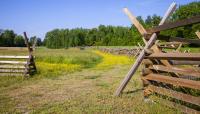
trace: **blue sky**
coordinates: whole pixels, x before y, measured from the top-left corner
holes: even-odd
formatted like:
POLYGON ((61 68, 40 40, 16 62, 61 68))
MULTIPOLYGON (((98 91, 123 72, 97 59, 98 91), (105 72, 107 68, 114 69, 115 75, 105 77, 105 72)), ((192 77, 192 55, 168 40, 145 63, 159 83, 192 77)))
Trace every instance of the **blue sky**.
POLYGON ((0 29, 13 29, 16 33, 21 34, 26 31, 30 37, 35 35, 39 37, 44 38, 46 32, 56 28, 78 28, 76 27, 91 28, 96 27, 101 24, 108 25, 113 25, 130 26, 131 24, 127 16, 123 13, 122 8, 127 7, 137 16, 141 15, 144 19, 148 15, 156 14, 162 16, 170 4, 174 1, 179 5, 188 3, 194 1, 199 1, 197 0, 0 0, 0 29))

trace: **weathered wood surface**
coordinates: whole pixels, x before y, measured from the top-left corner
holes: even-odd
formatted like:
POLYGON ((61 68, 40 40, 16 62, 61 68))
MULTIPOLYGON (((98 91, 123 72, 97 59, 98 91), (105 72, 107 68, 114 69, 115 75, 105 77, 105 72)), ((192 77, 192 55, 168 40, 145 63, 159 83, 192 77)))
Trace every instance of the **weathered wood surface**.
POLYGON ((200 32, 198 31, 196 32, 195 32, 198 38, 200 39, 200 32))
POLYGON ((25 64, 23 65, 27 64, 27 62, 19 61, 0 61, 0 64, 25 64))
POLYGON ((144 43, 147 44, 147 42, 145 38, 144 37, 147 33, 143 26, 141 25, 134 15, 132 15, 132 13, 127 9, 129 8, 124 8, 124 12, 129 18, 134 25, 143 37, 142 38, 144 43))
POLYGON ((171 63, 174 65, 200 65, 200 61, 190 61, 176 60, 171 60, 171 63))
MULTIPOLYGON (((141 63, 145 56, 145 52, 143 49, 140 54, 136 60, 134 64, 131 68, 130 70, 124 79, 121 83, 117 90, 115 94, 117 96, 119 96, 126 86, 129 81, 135 73, 141 63)), ((164 23, 172 13, 173 13, 176 6, 175 2, 174 4, 173 2, 163 17, 159 25, 165 24, 164 23)), ((157 34, 155 33, 151 36, 150 40, 149 40, 144 48, 145 49, 147 49, 151 47, 154 43, 157 37, 157 34)))
POLYGON ((200 106, 200 97, 197 97, 186 94, 172 90, 161 87, 158 87, 153 85, 149 85, 147 88, 150 90, 151 90, 156 93, 163 95, 167 95, 166 96, 174 98, 180 100, 193 104, 198 105, 200 106))
POLYGON ((173 60, 187 60, 196 61, 200 61, 200 53, 154 53, 150 55, 145 57, 145 58, 150 59, 158 59, 173 60))
POLYGON ((30 46, 28 38, 26 32, 24 32, 24 35, 25 43, 28 49, 29 55, 30 56, 32 56, 32 51, 33 51, 31 47, 30 46))
POLYGON ((21 51, 27 51, 27 48, 23 47, 0 47, 0 50, 6 50, 4 51, 8 50, 21 51))
MULTIPOLYGON (((24 76, 24 73, 0 73, 0 76, 24 76)), ((30 74, 25 74, 28 75, 30 74)))
POLYGON ((178 78, 168 76, 156 74, 149 74, 146 76, 141 78, 143 79, 146 80, 156 81, 160 82, 174 85, 179 86, 185 87, 189 88, 196 89, 200 90, 200 83, 199 81, 195 81, 186 79, 178 78))
POLYGON ((28 56, 10 56, 6 55, 4 56, 0 55, 0 58, 4 58, 13 59, 28 59, 30 57, 28 56))
POLYGON ((200 67, 199 69, 191 68, 184 68, 172 67, 168 67, 161 65, 152 65, 154 66, 150 66, 149 68, 154 70, 167 72, 172 73, 176 73, 189 76, 200 77, 200 67))
POLYGON ((24 73, 26 71, 24 70, 12 69, 0 69, 0 73, 24 73))
MULTIPOLYGON (((30 55, 26 56, 18 56, 4 55, 0 55, 0 76, 19 76, 23 75, 26 76, 31 74, 29 73, 33 74, 32 73, 37 71, 34 60, 34 56, 32 55, 33 50, 30 46, 27 35, 26 36, 26 32, 24 32, 24 35, 25 43, 27 47, 26 49, 28 49, 28 54, 30 55)), ((20 49, 18 48, 11 48, 3 47, 5 48, 0 48, 0 49, 4 50, 15 49, 20 49)), ((37 44, 32 44, 35 45, 37 44)))
POLYGON ((169 36, 159 35, 158 38, 159 40, 163 40, 171 42, 178 42, 186 44, 193 44, 200 45, 200 40, 198 39, 192 39, 177 37, 173 37, 169 36))
POLYGON ((161 42, 156 45, 178 45, 183 43, 181 42, 161 42))
POLYGON ((171 49, 177 49, 178 47, 179 46, 169 45, 168 46, 166 45, 162 46, 162 45, 157 46, 160 48, 171 49))
POLYGON ((25 69, 25 66, 23 65, 24 66, 20 65, 21 66, 17 65, 0 65, 0 69, 25 69))
POLYGON ((151 60, 147 59, 143 59, 142 63, 145 65, 153 65, 153 62, 151 60))
POLYGON ((160 25, 156 27, 150 28, 152 29, 147 29, 147 33, 150 34, 151 34, 162 31, 167 30, 174 28, 181 27, 187 25, 193 24, 200 23, 200 14, 199 16, 195 16, 190 18, 181 20, 174 22, 166 23, 162 25, 160 25))

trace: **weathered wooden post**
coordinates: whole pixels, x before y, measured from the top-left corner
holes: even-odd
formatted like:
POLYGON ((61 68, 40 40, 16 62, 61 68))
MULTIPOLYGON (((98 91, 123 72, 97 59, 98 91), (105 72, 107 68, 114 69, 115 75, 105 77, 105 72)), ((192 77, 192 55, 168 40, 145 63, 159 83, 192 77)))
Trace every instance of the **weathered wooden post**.
MULTIPOLYGON (((29 55, 28 64, 24 67, 27 67, 28 71, 29 70, 27 65, 30 65, 28 66, 32 65, 34 70, 37 71, 37 70, 34 59, 33 54, 33 48, 30 47, 30 46, 26 32, 24 32, 25 43, 28 49, 29 55)), ((24 72, 27 74, 27 72, 31 72, 29 71, 24 72)), ((35 44, 34 43, 34 45, 35 45, 35 44)))
POLYGON ((195 32, 199 39, 200 39, 200 32, 198 31, 196 32, 195 32))
MULTIPOLYGON (((130 70, 124 79, 121 83, 115 94, 117 96, 119 96, 126 86, 127 85, 129 81, 135 73, 141 63, 145 56, 145 49, 147 49, 151 47, 154 43, 157 37, 157 33, 153 33, 150 38, 150 39, 147 43, 142 51, 136 60, 134 64, 131 68, 130 70)), ((165 24, 164 23, 168 18, 174 11, 176 7, 176 4, 174 3, 172 3, 164 16, 161 21, 159 25, 165 24)), ((126 8, 123 10, 126 12, 128 12, 128 9, 126 8)), ((129 14, 131 13, 127 13, 125 14, 129 14)), ((136 26, 138 25, 136 22, 136 26)), ((133 19, 135 18, 130 18, 132 19, 133 19)), ((128 16, 130 17, 130 15, 128 16)))

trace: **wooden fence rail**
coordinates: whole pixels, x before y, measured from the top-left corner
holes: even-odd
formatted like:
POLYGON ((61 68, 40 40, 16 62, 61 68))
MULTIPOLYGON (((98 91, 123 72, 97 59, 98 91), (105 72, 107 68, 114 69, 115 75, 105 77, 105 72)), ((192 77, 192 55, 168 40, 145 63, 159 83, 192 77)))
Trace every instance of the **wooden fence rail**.
MULTIPOLYGON (((24 56, 7 55, 0 55, 0 76, 26 76, 31 75, 36 72, 37 69, 36 68, 34 60, 34 56, 32 54, 32 49, 29 44, 28 39, 26 35, 26 33, 24 33, 25 39, 28 50, 28 55, 26 56, 22 55, 24 56)), ((9 48, 4 48, 6 47, 0 49, 6 50, 11 49, 9 48)), ((15 48, 11 48, 13 50, 17 50, 15 48)), ((22 50, 21 48, 18 49, 22 50)))
MULTIPOLYGON (((200 52, 196 53, 190 53, 189 51, 181 52, 180 48, 186 44, 194 44, 200 46, 200 38, 192 39, 159 35, 159 32, 171 29, 188 25, 200 23, 200 16, 197 16, 181 20, 174 22, 164 23, 169 16, 174 10, 176 6, 174 2, 170 7, 162 20, 158 26, 153 28, 145 29, 130 12, 126 8, 126 13, 132 22, 138 30, 145 41, 146 46, 143 49, 132 67, 116 91, 115 95, 120 95, 125 88, 131 78, 139 67, 141 63, 143 64, 142 75, 141 79, 143 80, 144 90, 144 94, 145 98, 154 93, 165 96, 164 98, 170 98, 175 100, 169 100, 170 104, 177 104, 177 107, 181 109, 185 113, 190 113, 199 114, 200 108, 200 96, 199 98, 200 90, 200 52), (177 100, 182 102, 180 103, 176 102, 177 100), (162 39, 162 42, 157 41, 162 39), (186 89, 187 91, 182 91, 186 89), (193 91, 194 93, 188 91, 193 91)), ((197 36, 200 37, 199 32, 196 32, 197 36)), ((199 49, 199 47, 195 47, 199 49)))

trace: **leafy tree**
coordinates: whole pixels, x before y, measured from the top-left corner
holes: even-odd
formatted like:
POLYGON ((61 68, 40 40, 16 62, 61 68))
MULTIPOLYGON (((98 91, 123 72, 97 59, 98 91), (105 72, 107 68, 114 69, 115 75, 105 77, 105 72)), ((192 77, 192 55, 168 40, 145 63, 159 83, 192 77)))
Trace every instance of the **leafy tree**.
POLYGON ((3 41, 2 46, 11 46, 9 47, 14 46, 14 39, 16 35, 15 34, 12 30, 5 30, 1 35, 1 39, 2 37, 1 41, 2 43, 3 41))
MULTIPOLYGON (((171 19, 171 21, 175 21, 184 19, 198 15, 200 15, 200 2, 191 2, 191 3, 184 5, 179 6, 178 10, 176 10, 171 19)), ((176 36, 186 38, 195 38, 197 37, 195 33, 198 30, 200 30, 200 24, 192 24, 194 25, 189 25, 182 27, 181 27, 174 29, 163 32, 161 33, 163 34, 167 34, 172 36, 176 36)))
POLYGON ((43 45, 42 42, 43 41, 39 38, 37 38, 37 44, 35 45, 39 46, 43 45))
POLYGON ((23 36, 19 35, 15 37, 14 41, 14 45, 18 47, 24 47, 25 46, 25 42, 23 36))
POLYGON ((158 26, 161 20, 161 17, 156 15, 155 13, 152 17, 152 26, 158 26))

